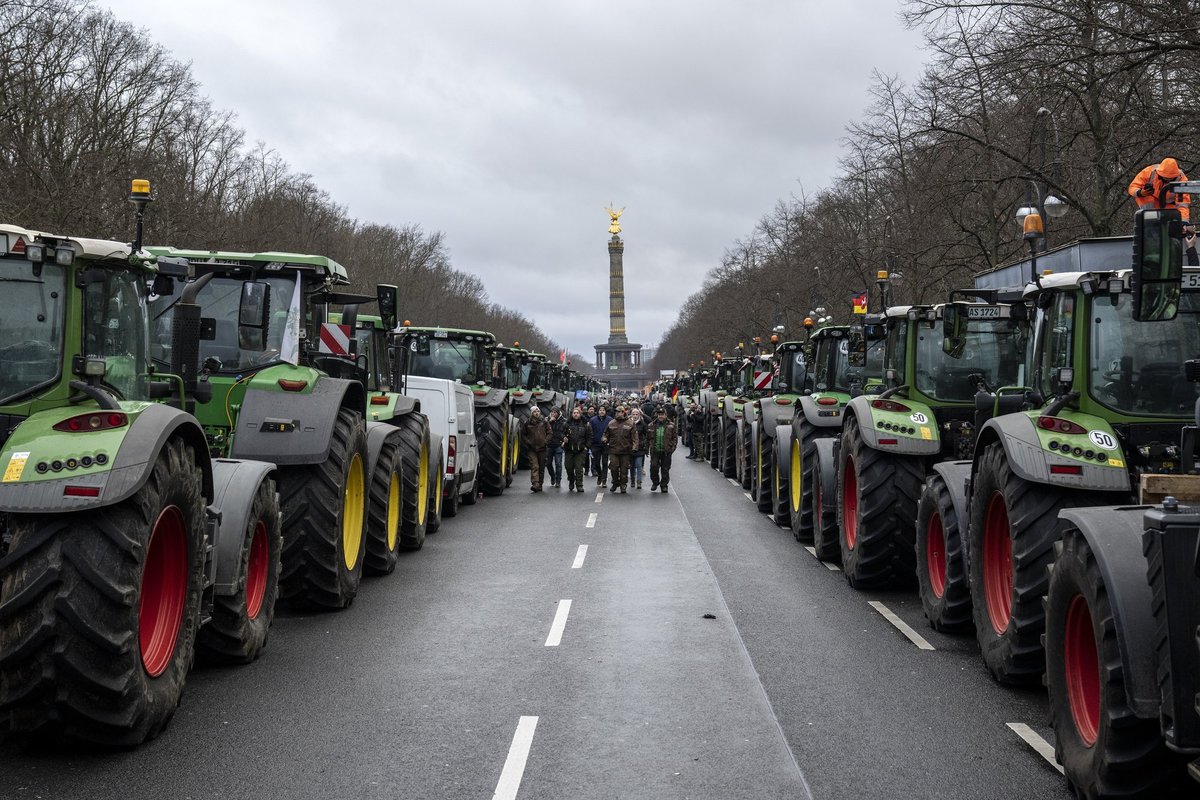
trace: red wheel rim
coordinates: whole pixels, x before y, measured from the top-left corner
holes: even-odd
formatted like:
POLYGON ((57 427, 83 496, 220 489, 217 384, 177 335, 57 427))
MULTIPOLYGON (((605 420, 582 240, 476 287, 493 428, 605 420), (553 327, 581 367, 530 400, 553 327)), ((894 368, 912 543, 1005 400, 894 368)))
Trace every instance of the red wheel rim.
POLYGON ((1080 739, 1090 748, 1097 742, 1100 716, 1100 691, 1098 655, 1091 616, 1086 600, 1080 595, 1076 595, 1069 603, 1065 624, 1064 661, 1065 681, 1070 709, 1080 739))
POLYGON ((845 463, 843 474, 843 523, 847 545, 850 550, 855 548, 857 536, 857 481, 853 457, 848 457, 845 463))
POLYGON ((257 619, 262 609, 266 591, 269 566, 268 529, 262 520, 258 519, 251 543, 247 569, 246 602, 247 615, 250 620, 257 619))
POLYGON ((161 512, 154 525, 148 545, 139 598, 139 639, 141 658, 146 671, 152 678, 161 675, 172 661, 183 617, 187 588, 188 563, 187 533, 181 509, 171 504, 161 512))
POLYGON ((927 555, 927 567, 931 589, 936 598, 943 598, 945 591, 947 566, 943 524, 939 513, 935 512, 929 518, 926 533, 927 555))
POLYGON ((1004 634, 1010 621, 1013 587, 1012 546, 1008 516, 1003 494, 997 490, 991 497, 985 514, 983 537, 983 563, 982 568, 986 603, 990 621, 997 634, 1004 634))

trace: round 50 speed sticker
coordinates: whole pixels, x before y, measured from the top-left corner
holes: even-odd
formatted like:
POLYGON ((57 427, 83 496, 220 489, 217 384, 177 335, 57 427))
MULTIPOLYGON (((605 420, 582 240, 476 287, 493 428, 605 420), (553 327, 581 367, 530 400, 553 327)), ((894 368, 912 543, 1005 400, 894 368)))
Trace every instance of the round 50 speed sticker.
POLYGON ((1117 450, 1117 443, 1112 435, 1106 432, 1097 430, 1089 431, 1089 440, 1098 447, 1107 450, 1117 450))
POLYGON ((927 416, 920 412, 916 412, 911 415, 910 419, 917 424, 925 424, 928 420, 927 416))

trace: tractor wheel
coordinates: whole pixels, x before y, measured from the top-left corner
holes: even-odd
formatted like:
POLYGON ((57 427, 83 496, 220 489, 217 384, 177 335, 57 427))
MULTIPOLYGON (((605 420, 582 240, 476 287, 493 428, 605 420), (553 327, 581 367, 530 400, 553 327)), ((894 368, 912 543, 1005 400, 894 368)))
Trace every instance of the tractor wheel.
POLYGON ((366 548, 363 569, 366 574, 377 576, 390 574, 395 568, 398 556, 404 492, 403 458, 399 437, 393 432, 385 442, 377 458, 370 486, 366 548))
POLYGON ((723 476, 728 479, 737 479, 738 460, 738 432, 736 423, 723 418, 721 422, 722 431, 721 438, 721 471, 723 476))
POLYGON ((761 421, 755 449, 755 458, 751 491, 757 510, 763 513, 770 513, 773 509, 774 489, 777 481, 774 475, 776 471, 774 461, 774 441, 764 436, 761 431, 761 421))
POLYGON ((737 429, 737 476, 743 489, 752 492, 756 478, 753 469, 753 463, 754 455, 752 449, 753 444, 750 438, 751 431, 749 423, 743 423, 741 427, 737 429))
POLYGON ((509 436, 507 470, 505 479, 506 481, 506 487, 511 485, 513 481, 519 465, 521 455, 520 450, 520 430, 517 421, 513 419, 509 427, 509 436))
POLYGON ((970 594, 963 555, 963 538, 958 519, 945 481, 939 476, 934 476, 927 483, 918 504, 916 523, 916 565, 919 590, 925 615, 934 629, 946 633, 968 632, 973 626, 970 594))
POLYGON ((514 465, 513 469, 514 473, 518 470, 525 470, 529 468, 528 457, 519 446, 520 437, 519 433, 522 429, 525 423, 531 416, 532 408, 532 404, 521 405, 515 406, 513 411, 516 423, 516 429, 518 434, 514 443, 514 465))
POLYGON ((449 490, 449 496, 444 498, 442 504, 441 516, 444 518, 452 518, 457 516, 459 508, 462 498, 460 498, 461 484, 461 478, 457 476, 449 490))
POLYGON ((0 569, 0 726, 15 733, 41 738, 81 740, 107 746, 134 746, 159 734, 167 725, 178 706, 193 657, 204 577, 205 549, 205 501, 201 493, 202 476, 191 447, 172 437, 159 454, 144 485, 132 497, 115 505, 78 513, 12 515, 12 543, 0 569))
POLYGON ((722 418, 708 414, 706 418, 708 429, 706 436, 708 452, 708 460, 711 467, 716 470, 720 470, 720 459, 723 445, 722 438, 722 418))
POLYGON ((1083 535, 1073 528, 1065 530, 1062 549, 1051 571, 1046 606, 1046 677, 1052 725, 1055 731, 1056 753, 1075 796, 1082 798, 1117 797, 1165 797, 1176 782, 1182 782, 1181 762, 1164 745, 1158 718, 1146 719, 1135 717, 1126 694, 1116 619, 1098 564, 1083 535))
POLYGON ((439 449, 434 464, 434 468, 429 477, 429 506, 427 514, 427 525, 426 530, 427 534, 434 534, 439 530, 442 516, 445 466, 439 449))
POLYGON ((281 468, 277 474, 282 502, 284 542, 282 561, 281 597, 294 604, 330 609, 347 607, 353 602, 361 579, 366 524, 366 436, 362 415, 349 409, 340 409, 335 423, 327 459, 318 464, 281 468))
POLYGON ((232 595, 215 595, 211 621, 200 629, 197 639, 197 650, 208 662, 249 663, 257 659, 266 644, 275 609, 275 601, 279 591, 282 543, 279 500, 274 481, 267 477, 258 488, 243 536, 240 560, 238 591, 232 595))
POLYGON ((791 526, 790 503, 790 479, 784 477, 784 470, 778 468, 784 458, 790 458, 790 453, 779 453, 781 447, 778 436, 772 443, 772 469, 771 514, 775 523, 779 526, 790 530, 791 526))
POLYGON ((487 496, 500 496, 506 487, 509 436, 508 429, 508 416, 503 405, 489 408, 477 409, 477 438, 479 455, 476 481, 480 491, 487 496))
POLYGON ((842 553, 839 533, 836 495, 827 497, 823 488, 824 484, 822 468, 818 458, 812 472, 813 523, 813 534, 812 543, 818 559, 823 562, 840 563, 842 553))
POLYGON ((817 428, 806 420, 801 411, 793 426, 791 461, 792 477, 790 500, 791 527, 796 540, 805 543, 813 541, 814 533, 814 472, 817 462, 817 450, 816 446, 817 428))
POLYGON ((849 583, 856 588, 869 588, 894 584, 904 585, 913 581, 915 569, 914 526, 916 506, 924 476, 921 462, 916 458, 892 455, 866 446, 860 434, 857 421, 851 417, 846 424, 838 473, 838 519, 843 571, 849 583))
POLYGON ((427 533, 431 492, 437 492, 430 484, 431 443, 427 417, 421 414, 407 414, 397 423, 400 431, 400 450, 402 457, 403 497, 400 530, 400 547, 404 550, 416 550, 422 548, 427 533))

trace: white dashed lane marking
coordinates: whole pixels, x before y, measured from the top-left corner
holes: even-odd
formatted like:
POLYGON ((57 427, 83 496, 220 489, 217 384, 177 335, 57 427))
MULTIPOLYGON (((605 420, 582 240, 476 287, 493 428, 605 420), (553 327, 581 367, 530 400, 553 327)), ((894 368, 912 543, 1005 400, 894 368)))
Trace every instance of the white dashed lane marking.
POLYGON ((880 601, 869 601, 869 605, 879 613, 920 649, 931 651, 935 649, 931 644, 880 601))
POLYGON ((598 513, 590 513, 588 519, 586 523, 586 528, 594 528, 598 517, 598 513))
POLYGON ((574 569, 580 569, 583 565, 588 549, 588 544, 581 544, 578 548, 572 567, 574 569))
POLYGON ((564 599, 559 601, 558 607, 550 629, 548 637, 545 643, 545 647, 557 647, 561 642, 572 601, 569 599, 564 599))
POLYGON ((518 792, 538 721, 538 716, 522 716, 519 720, 501 775, 491 800, 515 800, 518 792))
POLYGON ((1060 774, 1064 773, 1063 768, 1056 760, 1053 746, 1025 723, 1010 723, 1005 725, 1015 733, 1057 770, 1060 774))

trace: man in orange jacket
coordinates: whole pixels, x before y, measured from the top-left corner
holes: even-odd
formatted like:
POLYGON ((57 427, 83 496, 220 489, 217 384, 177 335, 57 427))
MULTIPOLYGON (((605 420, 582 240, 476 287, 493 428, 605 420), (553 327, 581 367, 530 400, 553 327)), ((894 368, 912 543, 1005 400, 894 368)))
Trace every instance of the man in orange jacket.
POLYGON ((1128 192, 1135 200, 1139 208, 1155 208, 1160 207, 1179 210, 1185 224, 1190 221, 1188 204, 1191 196, 1184 194, 1176 194, 1165 189, 1168 183, 1187 180, 1187 176, 1183 174, 1175 158, 1167 157, 1158 164, 1149 165, 1142 169, 1129 185, 1128 192))

